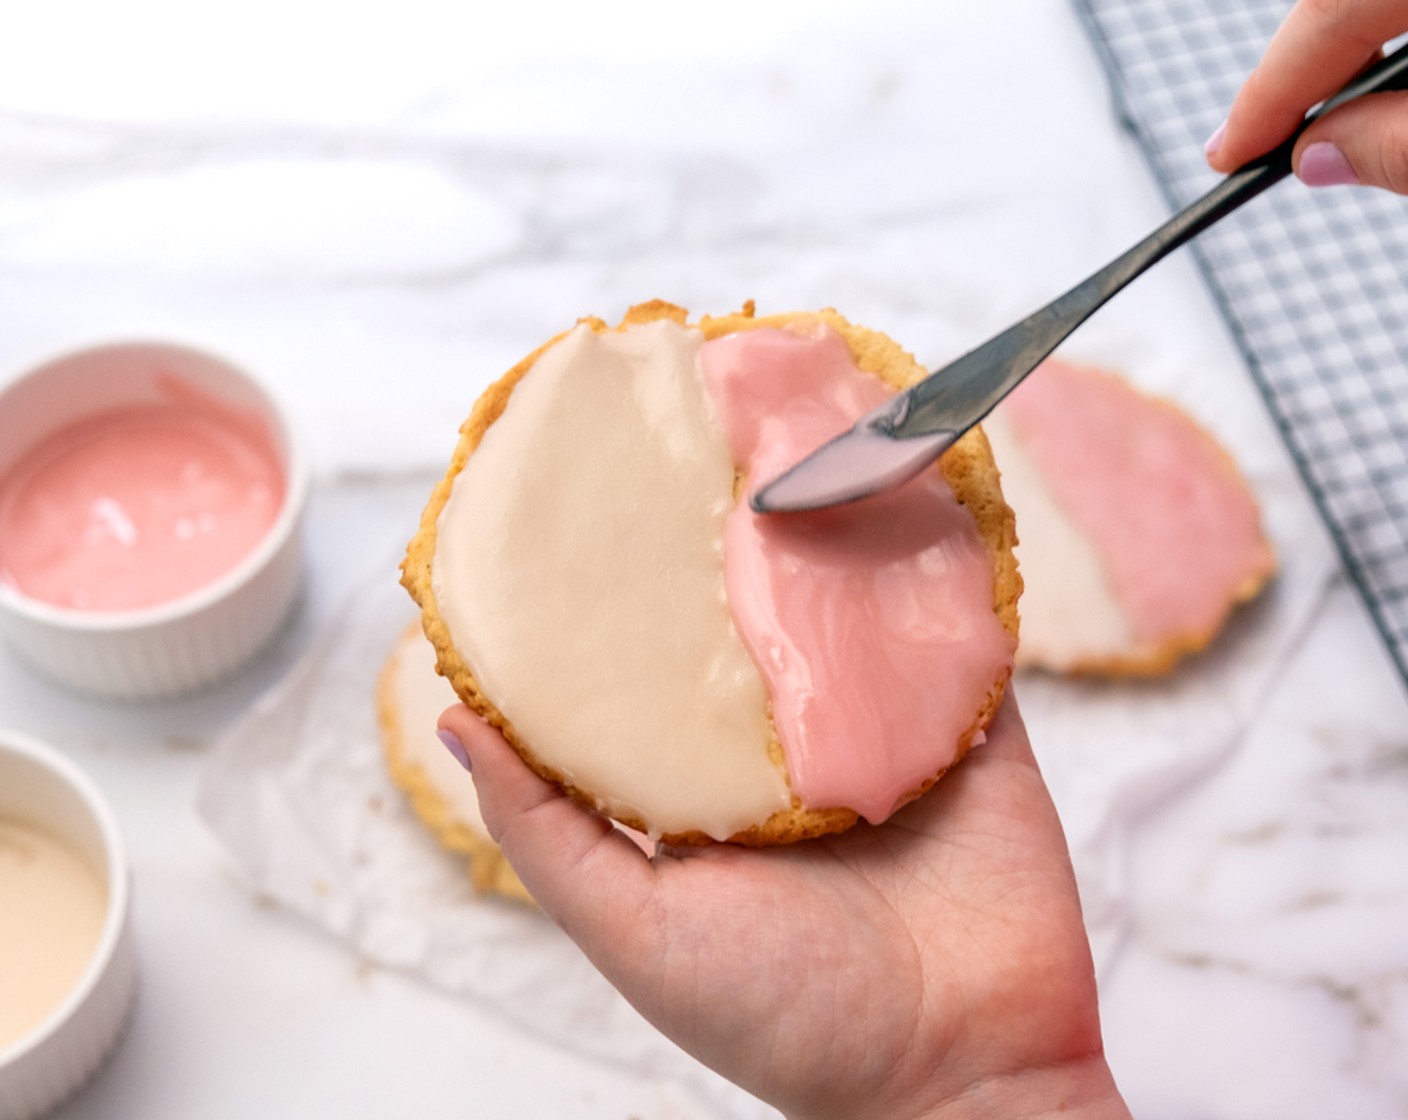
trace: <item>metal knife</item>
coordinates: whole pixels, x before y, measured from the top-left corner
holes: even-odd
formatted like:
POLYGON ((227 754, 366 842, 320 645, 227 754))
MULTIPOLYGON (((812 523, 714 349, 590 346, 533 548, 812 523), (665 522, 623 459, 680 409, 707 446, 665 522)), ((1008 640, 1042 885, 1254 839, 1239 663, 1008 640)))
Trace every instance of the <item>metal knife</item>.
POLYGON ((761 513, 809 510, 854 501, 900 484, 918 474, 984 417, 1086 319, 1145 270, 1231 212, 1291 174, 1291 157, 1295 142, 1305 127, 1326 113, 1364 94, 1408 88, 1408 48, 1407 44, 1369 68, 1308 116, 1294 135, 1269 154, 1239 169, 1136 245, 1060 297, 972 351, 917 383, 752 493, 749 506, 761 513))

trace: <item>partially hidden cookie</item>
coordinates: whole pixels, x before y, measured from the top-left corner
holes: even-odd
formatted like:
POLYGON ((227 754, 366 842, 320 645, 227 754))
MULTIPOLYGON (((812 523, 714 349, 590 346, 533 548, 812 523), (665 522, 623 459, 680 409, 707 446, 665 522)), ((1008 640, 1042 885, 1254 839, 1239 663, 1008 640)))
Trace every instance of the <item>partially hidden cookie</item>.
POLYGON ((402 633, 390 651, 378 677, 376 701, 384 756, 393 782, 405 792, 417 817, 442 846, 467 858, 471 878, 475 888, 531 905, 532 899, 484 827, 471 775, 450 755, 435 733, 438 716, 457 700, 453 688, 437 674, 435 650, 425 639, 418 624, 413 623, 402 633))
POLYGON ((682 309, 657 301, 633 308, 616 328, 589 318, 533 352, 481 395, 466 422, 446 475, 434 491, 403 565, 403 582, 422 608, 424 628, 457 695, 503 732, 528 765, 586 805, 666 843, 782 844, 882 819, 922 792, 984 736, 1012 673, 1020 583, 1012 553, 1014 526, 983 434, 974 430, 919 480, 888 494, 834 510, 761 517, 747 507, 748 491, 926 372, 892 340, 827 311, 756 317, 752 310, 690 323, 682 309))
POLYGON ((1237 605, 1254 598, 1276 571, 1275 555, 1262 527, 1258 503, 1230 454, 1194 418, 1171 402, 1142 393, 1116 374, 1051 358, 1040 366, 985 421, 1006 496, 1016 512, 1024 587, 1019 664, 1063 673, 1148 676, 1169 672, 1182 658, 1206 648, 1237 605))

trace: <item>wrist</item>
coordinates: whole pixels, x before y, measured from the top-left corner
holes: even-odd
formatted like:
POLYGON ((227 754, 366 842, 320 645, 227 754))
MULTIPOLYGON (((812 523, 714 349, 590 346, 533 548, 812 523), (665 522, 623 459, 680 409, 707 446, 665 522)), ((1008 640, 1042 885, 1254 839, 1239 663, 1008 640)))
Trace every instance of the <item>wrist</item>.
MULTIPOLYGON (((991 1076, 935 1100, 924 1100, 919 1093, 906 1100, 875 1101, 873 1109, 846 1109, 847 1120, 1049 1120, 1130 1120, 1131 1114, 1122 1098, 1103 1054, 1098 1054, 1058 1065, 1028 1068, 991 1076)), ((829 1112, 788 1112, 788 1120, 836 1120, 829 1112)))
POLYGON ((1119 1091, 1102 1052, 1089 1057, 1055 1066, 1028 1068, 989 1078, 974 1084, 930 1111, 917 1114, 914 1120, 982 1120, 1020 1117, 1024 1120, 1046 1120, 1059 1117, 1063 1120, 1130 1120, 1131 1114, 1119 1091))

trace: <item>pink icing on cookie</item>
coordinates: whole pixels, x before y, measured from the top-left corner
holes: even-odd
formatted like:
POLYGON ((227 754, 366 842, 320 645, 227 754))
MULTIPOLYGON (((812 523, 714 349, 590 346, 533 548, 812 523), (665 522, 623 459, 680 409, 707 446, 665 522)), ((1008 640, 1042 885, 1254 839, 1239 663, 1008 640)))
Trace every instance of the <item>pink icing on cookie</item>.
POLYGON ((1172 406, 1144 397, 1114 375, 1049 359, 1004 402, 1002 410, 1057 503, 1094 544, 1103 561, 1109 584, 1127 613, 1135 638, 1142 643, 1160 643, 1178 635, 1204 633, 1216 627, 1244 584, 1269 570, 1273 562, 1255 501, 1228 458, 1205 433, 1172 406))
MULTIPOLYGON (((1013 644, 993 610, 992 558, 970 513, 959 505, 939 472, 930 470, 904 487, 858 504, 810 513, 758 516, 741 502, 727 520, 724 543, 725 577, 730 610, 746 645, 767 681, 794 792, 806 808, 848 807, 873 822, 885 819, 903 798, 947 767, 990 691, 1012 668, 1013 644)), ((878 379, 855 368, 844 339, 825 327, 810 337, 787 330, 759 328, 708 341, 700 352, 705 381, 725 428, 734 459, 753 479, 770 477, 880 404, 890 392, 878 379)))

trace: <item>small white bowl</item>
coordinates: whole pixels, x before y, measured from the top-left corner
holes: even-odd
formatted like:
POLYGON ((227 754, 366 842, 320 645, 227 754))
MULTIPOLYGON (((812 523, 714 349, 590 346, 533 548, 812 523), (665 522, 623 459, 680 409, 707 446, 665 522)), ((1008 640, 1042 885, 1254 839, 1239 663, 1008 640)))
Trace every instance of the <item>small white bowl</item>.
POLYGON ((149 608, 118 611, 90 611, 56 606, 30 597, 0 580, 0 633, 17 655, 50 677, 81 691, 106 697, 137 698, 171 695, 206 685, 242 666, 269 640, 292 608, 301 580, 303 565, 301 523, 308 490, 307 473, 299 447, 273 399, 247 374, 215 356, 182 346, 151 341, 102 345, 54 359, 22 375, 0 391, 0 477, 44 437, 87 416, 130 405, 163 401, 172 379, 234 408, 254 411, 268 427, 286 478, 284 501, 275 523, 253 552, 223 576, 192 593, 149 608))
POLYGON ((31 1033, 0 1051, 0 1120, 30 1120, 57 1105, 89 1080, 110 1054, 127 1020, 135 988, 136 966, 130 919, 130 871, 125 848, 113 814, 92 780, 55 750, 29 737, 0 730, 0 818, 40 828, 68 844, 99 872, 107 886, 107 908, 97 946, 75 987, 31 1033))

